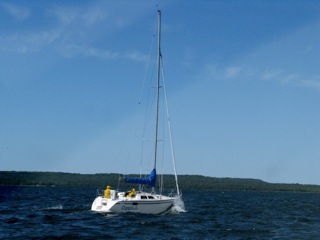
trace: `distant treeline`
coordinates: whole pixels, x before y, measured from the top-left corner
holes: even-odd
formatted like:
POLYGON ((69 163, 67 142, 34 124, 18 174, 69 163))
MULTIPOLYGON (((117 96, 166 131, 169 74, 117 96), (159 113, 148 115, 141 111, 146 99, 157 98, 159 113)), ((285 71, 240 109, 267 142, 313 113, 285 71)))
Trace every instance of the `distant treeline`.
MULTIPOLYGON (((15 186, 19 185, 38 186, 77 186, 88 187, 105 188, 106 185, 110 185, 114 188, 120 188, 132 187, 124 182, 124 176, 119 174, 112 173, 106 174, 81 174, 52 172, 27 172, 5 171, 0 171, 0 185, 5 186, 15 186)), ((196 189, 219 190, 257 191, 284 191, 307 192, 320 192, 320 185, 289 184, 274 184, 265 182, 261 180, 255 179, 225 178, 221 178, 207 177, 199 175, 179 175, 179 187, 182 189, 196 189)), ((175 187, 174 175, 164 175, 165 182, 164 187, 167 189, 174 189, 175 187)), ((137 175, 127 175, 127 177, 137 177, 137 175)), ((160 179, 158 176, 158 183, 160 179)))

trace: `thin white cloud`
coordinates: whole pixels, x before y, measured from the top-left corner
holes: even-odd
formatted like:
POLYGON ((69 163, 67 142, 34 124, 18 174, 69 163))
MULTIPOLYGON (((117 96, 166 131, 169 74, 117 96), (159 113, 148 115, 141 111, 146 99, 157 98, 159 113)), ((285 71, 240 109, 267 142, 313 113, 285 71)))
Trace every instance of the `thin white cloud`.
POLYGON ((67 57, 74 57, 80 55, 88 56, 89 57, 93 57, 110 60, 124 59, 131 60, 135 62, 146 61, 147 57, 147 56, 137 51, 133 51, 126 53, 122 53, 105 49, 100 49, 88 46, 69 45, 64 47, 63 54, 67 57))
POLYGON ((314 89, 319 90, 320 90, 320 78, 319 76, 314 79, 302 80, 300 81, 301 85, 305 87, 314 89))
POLYGON ((65 37, 61 31, 57 30, 52 30, 50 31, 44 31, 33 33, 25 35, 14 34, 3 37, 0 36, 0 52, 24 54, 34 53, 41 50, 45 47, 51 45, 55 49, 62 55, 69 58, 81 55, 85 56, 112 60, 121 59, 125 59, 130 60, 136 62, 146 61, 147 57, 146 55, 138 51, 134 50, 122 53, 106 49, 101 49, 90 46, 80 45, 75 44, 71 43, 67 44, 65 43, 63 38, 65 37))
POLYGON ((47 15, 52 17, 56 19, 61 25, 61 27, 78 26, 82 28, 87 27, 89 28, 96 24, 104 23, 104 27, 108 29, 113 28, 120 28, 129 24, 133 21, 123 14, 124 10, 120 11, 115 10, 111 7, 102 3, 103 4, 95 4, 86 8, 75 7, 65 6, 54 7, 47 10, 47 15))
POLYGON ((13 17, 17 20, 20 21, 22 21, 26 19, 30 16, 30 10, 27 8, 15 5, 7 2, 8 3, 2 3, 2 7, 13 17))
POLYGON ((204 77, 228 80, 255 81, 267 81, 271 84, 277 84, 282 86, 306 88, 320 90, 320 78, 317 69, 317 62, 319 49, 319 35, 314 34, 314 30, 320 26, 320 22, 316 22, 306 26, 301 27, 286 35, 258 47, 247 53, 240 58, 233 61, 232 65, 228 65, 224 67, 215 68, 213 63, 210 68, 206 68, 204 72, 204 77))
MULTIPOLYGON (((123 8, 123 4, 107 4, 103 1, 99 1, 92 4, 88 4, 87 7, 50 5, 44 12, 42 22, 50 21, 45 30, 40 23, 38 30, 34 25, 29 31, 28 26, 22 31, 4 33, 0 34, 0 52, 24 54, 35 53, 46 48, 46 51, 53 51, 67 57, 71 57, 81 55, 105 59, 125 59, 137 62, 146 60, 146 55, 138 51, 128 49, 124 51, 115 49, 106 49, 102 47, 95 47, 95 40, 100 41, 101 36, 103 37, 110 36, 114 32, 133 23, 141 17, 140 11, 145 11, 145 6, 141 5, 138 11, 130 11, 123 8), (121 9, 121 11, 116 10, 121 9)), ((9 13, 17 19, 25 19, 30 15, 30 11, 26 8, 18 7, 12 4, 0 4, 9 13)))
POLYGON ((125 58, 130 59, 134 61, 138 61, 136 62, 142 61, 146 61, 147 59, 147 55, 141 53, 136 51, 134 51, 127 53, 125 56, 125 58))
POLYGON ((94 47, 81 46, 70 44, 66 46, 64 46, 62 51, 65 57, 74 57, 79 55, 83 55, 85 56, 101 58, 106 59, 116 59, 120 58, 120 54, 119 53, 107 50, 94 48, 94 47))
POLYGON ((281 74, 282 71, 280 70, 267 70, 261 73, 261 79, 266 80, 271 80, 277 77, 281 74))
POLYGON ((50 15, 56 18, 61 24, 65 25, 69 25, 75 23, 84 26, 90 26, 105 20, 109 15, 107 11, 104 11, 100 6, 96 5, 93 6, 88 8, 68 7, 63 7, 61 6, 50 9, 47 10, 48 15, 50 15))
POLYGON ((259 80, 266 80, 266 79, 271 81, 280 83, 281 85, 285 85, 299 87, 305 87, 310 88, 316 90, 320 90, 320 76, 312 76, 314 75, 306 76, 301 75, 303 74, 285 72, 284 70, 270 70, 263 72, 260 76, 260 78, 257 76, 259 80))
POLYGON ((103 21, 107 18, 108 14, 102 8, 98 6, 93 6, 95 7, 90 8, 83 14, 83 18, 87 26, 90 26, 102 21, 103 21))
POLYGON ((298 74, 294 73, 285 73, 283 74, 273 78, 273 80, 277 80, 283 85, 294 85, 298 82, 299 82, 301 78, 298 74))
POLYGON ((242 72, 242 67, 228 67, 227 66, 226 71, 225 77, 228 78, 233 78, 240 74, 241 70, 242 72))
POLYGON ((77 20, 77 19, 80 15, 79 9, 75 8, 60 7, 56 7, 48 10, 49 15, 53 15, 57 20, 66 25, 71 23, 77 20))
POLYGON ((256 69, 252 71, 253 67, 243 67, 237 66, 227 67, 223 69, 218 70, 216 66, 212 64, 208 64, 203 72, 199 78, 204 80, 205 79, 214 79, 227 80, 234 79, 232 80, 251 81, 268 81, 272 84, 276 84, 284 86, 304 87, 316 90, 320 90, 320 75, 306 75, 301 73, 293 72, 288 72, 284 69, 256 69))
POLYGON ((35 52, 41 49, 45 46, 49 45, 55 41, 60 37, 61 33, 61 32, 54 30, 50 30, 52 31, 41 31, 33 33, 23 34, 14 34, 0 37, 0 51, 4 52, 8 52, 25 53, 35 52))

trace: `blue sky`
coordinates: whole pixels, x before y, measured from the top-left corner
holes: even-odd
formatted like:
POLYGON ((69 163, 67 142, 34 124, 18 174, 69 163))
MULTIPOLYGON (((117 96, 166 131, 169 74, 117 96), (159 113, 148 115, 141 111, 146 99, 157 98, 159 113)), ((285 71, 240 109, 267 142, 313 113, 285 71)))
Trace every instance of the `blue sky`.
POLYGON ((143 81, 155 24, 157 6, 162 10, 162 49, 175 146, 178 173, 222 177, 257 178, 270 182, 320 184, 319 172, 320 164, 320 1, 125 1, 6 1, 0 0, 0 170, 31 171, 56 171, 82 173, 124 172, 139 172, 139 165, 128 159, 129 151, 140 148, 135 144, 125 144, 140 117, 136 111, 143 81))

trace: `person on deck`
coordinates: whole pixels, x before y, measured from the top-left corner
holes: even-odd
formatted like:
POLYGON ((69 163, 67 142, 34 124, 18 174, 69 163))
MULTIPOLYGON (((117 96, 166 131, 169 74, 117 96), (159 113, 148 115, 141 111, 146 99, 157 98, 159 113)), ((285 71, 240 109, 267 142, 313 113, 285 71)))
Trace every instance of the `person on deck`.
POLYGON ((135 195, 135 190, 133 187, 131 191, 127 196, 128 197, 134 197, 135 195))
POLYGON ((106 198, 110 199, 111 198, 110 195, 111 191, 111 187, 108 185, 106 188, 106 190, 104 190, 104 198, 106 198))

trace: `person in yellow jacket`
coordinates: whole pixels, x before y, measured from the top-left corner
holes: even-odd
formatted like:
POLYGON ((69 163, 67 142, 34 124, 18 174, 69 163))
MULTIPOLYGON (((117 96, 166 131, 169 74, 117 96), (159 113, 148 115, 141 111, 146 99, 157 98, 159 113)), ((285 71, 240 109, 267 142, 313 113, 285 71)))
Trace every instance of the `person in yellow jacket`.
POLYGON ((110 195, 111 191, 111 187, 108 185, 106 188, 106 190, 104 190, 104 198, 106 198, 110 199, 112 197, 110 195))
POLYGON ((128 197, 134 197, 135 195, 135 190, 133 187, 132 189, 127 196, 128 197))

